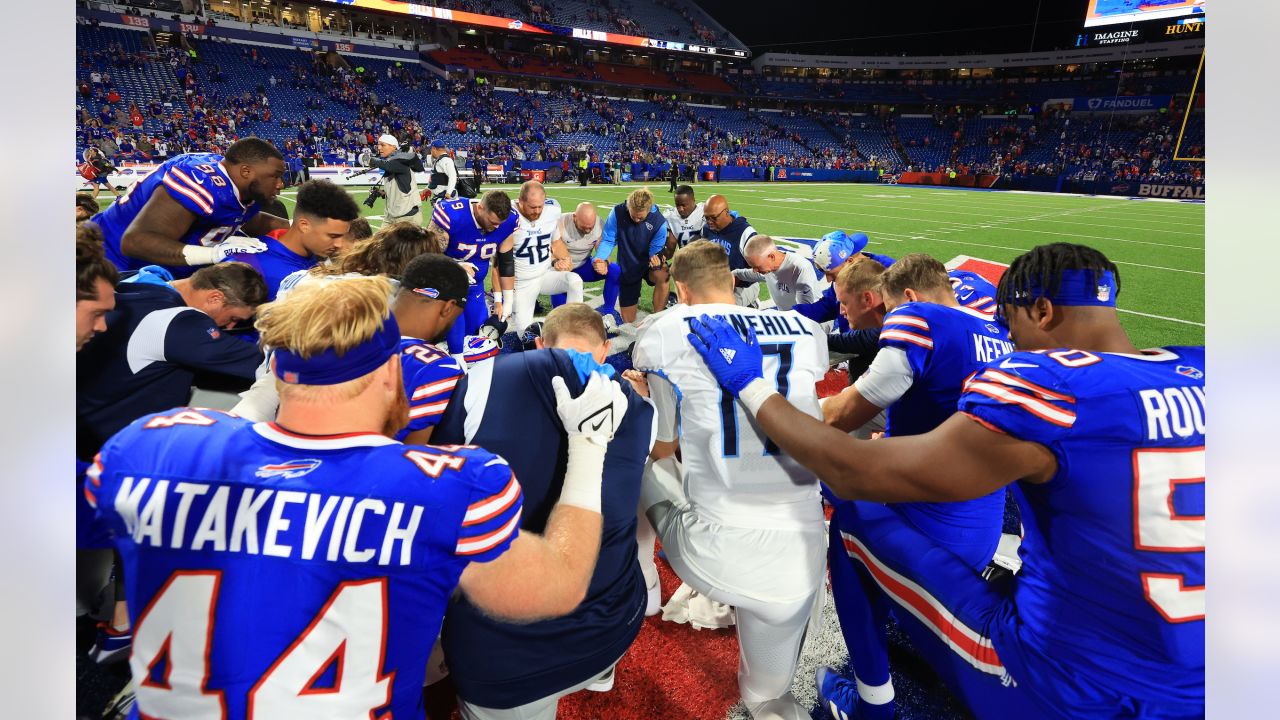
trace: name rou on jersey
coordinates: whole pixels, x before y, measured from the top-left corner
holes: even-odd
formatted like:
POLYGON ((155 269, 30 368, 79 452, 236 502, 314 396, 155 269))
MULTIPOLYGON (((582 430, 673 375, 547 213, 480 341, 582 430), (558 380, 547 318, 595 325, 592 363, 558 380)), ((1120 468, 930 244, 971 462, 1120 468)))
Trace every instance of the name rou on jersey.
MULTIPOLYGON (((741 336, 746 337, 748 327, 753 328, 757 336, 780 336, 813 335, 796 316, 790 316, 786 313, 766 313, 759 315, 746 315, 730 314, 713 316, 728 320, 741 336)), ((683 317, 687 326, 696 316, 683 317)))
POLYGON ((974 342, 975 358, 982 363, 987 363, 1014 352, 1014 345, 1006 339, 973 333, 972 337, 974 342))
POLYGON ((1160 389, 1146 389, 1139 391, 1138 395, 1147 419, 1146 436, 1149 441, 1184 439, 1205 435, 1205 395, 1203 387, 1191 386, 1177 386, 1160 389))
POLYGON ((425 508, 396 501, 389 508, 383 500, 278 489, 231 486, 124 476, 113 503, 133 540, 140 546, 193 551, 233 552, 305 560, 322 558, 330 562, 405 566, 411 563, 412 547, 425 508))

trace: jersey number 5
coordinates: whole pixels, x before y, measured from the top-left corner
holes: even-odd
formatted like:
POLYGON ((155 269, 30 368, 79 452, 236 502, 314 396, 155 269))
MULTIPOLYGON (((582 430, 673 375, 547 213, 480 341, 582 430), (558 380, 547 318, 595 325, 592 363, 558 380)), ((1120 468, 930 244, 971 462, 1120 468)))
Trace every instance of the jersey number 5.
MULTIPOLYGON (((1193 516, 1180 515, 1175 509, 1175 495, 1181 485, 1203 484, 1205 480, 1205 449, 1201 447, 1181 449, 1140 449, 1134 451, 1134 519, 1135 549, 1142 551, 1165 553, 1203 553, 1205 542, 1205 519, 1203 515, 1193 516)), ((1165 573, 1143 572, 1140 577, 1146 599, 1168 622, 1176 623, 1203 620, 1205 616, 1205 586, 1186 586, 1186 575, 1165 573)))
MULTIPOLYGON (((372 717, 373 711, 389 703, 394 674, 381 672, 385 649, 387 586, 386 577, 341 583, 313 619, 248 691, 247 718, 372 717), (321 687, 320 680, 332 670, 332 680, 321 687)), ((130 666, 137 681, 136 698, 144 717, 180 717, 193 720, 223 720, 228 715, 223 691, 207 689, 217 598, 221 577, 220 571, 180 571, 174 572, 138 617, 130 666)))
MULTIPOLYGON (((734 396, 721 388, 720 412, 722 424, 722 456, 727 457, 737 457, 739 453, 738 409, 734 396)), ((776 356, 779 362, 775 376, 775 388, 785 399, 789 393, 789 375, 792 367, 793 343, 769 343, 760 345, 762 353, 765 357, 776 356)), ((758 430, 756 432, 764 446, 764 455, 771 456, 780 454, 780 450, 775 443, 758 430)))

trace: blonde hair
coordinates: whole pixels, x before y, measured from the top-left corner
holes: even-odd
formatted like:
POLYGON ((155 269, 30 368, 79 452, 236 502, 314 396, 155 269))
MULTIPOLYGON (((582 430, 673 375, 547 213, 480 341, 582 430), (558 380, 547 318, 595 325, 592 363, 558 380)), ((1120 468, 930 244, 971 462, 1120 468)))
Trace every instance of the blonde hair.
MULTIPOLYGON (((340 356, 375 335, 391 314, 389 300, 392 290, 391 282, 384 277, 374 276, 302 284, 293 289, 284 299, 261 306, 255 326, 265 347, 286 348, 305 359, 332 349, 340 356)), ((339 384, 322 386, 283 383, 277 379, 276 385, 281 398, 289 397, 304 402, 319 403, 349 400, 364 391, 372 383, 374 372, 339 384)))
POLYGON ((653 196, 650 190, 645 187, 634 189, 628 196, 626 204, 629 211, 638 211, 643 210, 647 213, 653 207, 653 196))
POLYGON ((851 294, 869 291, 879 292, 879 285, 881 277, 885 271, 885 266, 875 260, 858 254, 850 261, 846 262, 839 272, 836 278, 836 285, 845 292, 851 294))
POLYGON ((696 240, 677 250, 671 262, 670 277, 696 291, 702 291, 710 289, 731 289, 733 285, 733 276, 729 268, 728 256, 720 245, 707 240, 696 240))
POLYGON ((591 342, 603 343, 609 341, 601 314, 584 303, 568 303, 551 311, 544 322, 542 333, 544 344, 549 347, 554 347, 561 336, 578 337, 591 342))
POLYGON ((912 253, 901 258, 883 272, 880 278, 881 292, 893 298, 903 297, 906 289, 910 288, 917 293, 933 294, 952 291, 950 280, 945 267, 940 261, 924 253, 912 253))

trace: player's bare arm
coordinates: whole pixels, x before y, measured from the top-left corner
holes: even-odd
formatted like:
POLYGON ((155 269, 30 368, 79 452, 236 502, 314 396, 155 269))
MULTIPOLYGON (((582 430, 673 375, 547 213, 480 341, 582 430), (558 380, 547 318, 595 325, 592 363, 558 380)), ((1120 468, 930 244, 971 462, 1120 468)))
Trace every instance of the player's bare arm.
POLYGON ((562 223, 557 223, 551 243, 551 252, 553 259, 553 269, 561 271, 569 271, 573 269, 570 260, 570 256, 568 248, 562 237, 562 223))
POLYGON ((424 445, 429 444, 434 426, 430 426, 412 432, 407 435, 402 442, 408 445, 424 445))
POLYGON ((287 229, 290 227, 290 221, 264 212, 260 212, 245 223, 241 229, 247 235, 255 237, 265 235, 276 230, 287 229))
POLYGON ((169 190, 162 188, 153 193, 121 238, 121 251, 128 256, 164 265, 179 266, 187 264, 182 249, 187 246, 180 239, 196 219, 195 214, 185 208, 169 194, 169 190))
POLYGON ((851 385, 840 393, 821 402, 825 423, 844 432, 849 432, 861 427, 876 417, 883 410, 862 395, 855 386, 851 385))

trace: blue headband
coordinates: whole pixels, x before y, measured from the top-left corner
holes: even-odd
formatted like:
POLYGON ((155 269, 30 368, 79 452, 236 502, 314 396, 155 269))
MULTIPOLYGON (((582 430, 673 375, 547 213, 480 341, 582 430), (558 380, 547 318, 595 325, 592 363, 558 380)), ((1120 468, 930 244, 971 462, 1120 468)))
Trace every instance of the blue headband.
POLYGON ((1039 297, 1045 297, 1056 305, 1071 306, 1096 306, 1115 307, 1118 290, 1114 275, 1110 270, 1100 272, 1089 269, 1070 269, 1063 270, 1057 291, 1051 295, 1043 290, 1034 279, 1028 291, 1016 292, 1014 296, 1014 304, 1029 304, 1039 297))
POLYGON ((331 348, 305 359, 285 348, 275 348, 272 358, 273 373, 285 383, 305 385, 334 385, 361 377, 375 370, 398 352, 400 337, 399 329, 393 315, 389 315, 380 329, 370 338, 340 355, 331 348))

